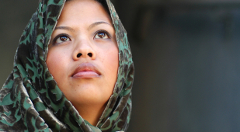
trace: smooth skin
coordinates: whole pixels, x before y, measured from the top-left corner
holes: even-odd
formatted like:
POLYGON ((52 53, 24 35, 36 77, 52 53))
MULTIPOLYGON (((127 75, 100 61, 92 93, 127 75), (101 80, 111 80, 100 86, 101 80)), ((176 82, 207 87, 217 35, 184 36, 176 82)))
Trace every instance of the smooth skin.
POLYGON ((112 94, 117 79, 118 63, 118 49, 115 35, 115 31, 109 15, 100 3, 94 0, 72 0, 67 2, 66 2, 56 27, 52 35, 46 62, 50 72, 53 76, 57 84, 66 97, 78 111, 83 118, 93 125, 96 125, 102 113, 106 106, 106 104, 112 94))

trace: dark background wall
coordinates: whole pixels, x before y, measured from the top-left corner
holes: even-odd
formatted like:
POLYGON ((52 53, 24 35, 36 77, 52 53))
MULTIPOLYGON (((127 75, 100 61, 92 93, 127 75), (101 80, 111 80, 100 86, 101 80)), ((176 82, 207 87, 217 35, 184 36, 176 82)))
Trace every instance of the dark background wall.
MULTIPOLYGON (((113 2, 124 25, 128 32, 136 68, 135 81, 133 89, 133 112, 129 132, 235 132, 240 131, 240 60, 240 55, 239 51, 240 47, 240 0, 170 0, 166 1, 162 0, 114 0, 113 2)), ((8 75, 12 71, 13 57, 21 34, 32 14, 36 10, 38 1, 27 0, 21 1, 7 0, 0 3, 0 40, 3 40, 0 44, 0 84, 3 84, 8 75)))

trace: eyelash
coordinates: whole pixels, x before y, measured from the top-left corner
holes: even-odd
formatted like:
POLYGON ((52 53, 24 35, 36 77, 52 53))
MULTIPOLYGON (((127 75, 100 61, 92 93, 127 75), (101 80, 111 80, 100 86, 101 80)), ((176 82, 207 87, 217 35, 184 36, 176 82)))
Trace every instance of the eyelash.
POLYGON ((98 33, 105 33, 108 37, 108 39, 111 39, 111 36, 107 31, 103 30, 99 30, 95 32, 94 39, 95 37, 98 33))
POLYGON ((58 44, 56 43, 57 39, 59 39, 61 37, 66 37, 70 40, 71 40, 69 36, 70 35, 64 34, 60 34, 58 35, 54 38, 52 42, 54 43, 52 44, 58 44))
MULTIPOLYGON (((58 44, 56 43, 57 39, 59 39, 61 37, 66 37, 70 40, 71 40, 68 34, 60 34, 58 35, 54 38, 52 42, 54 44, 58 44)), ((98 33, 105 33, 107 35, 108 39, 111 39, 111 36, 107 31, 103 30, 99 30, 95 32, 94 39, 98 33)))

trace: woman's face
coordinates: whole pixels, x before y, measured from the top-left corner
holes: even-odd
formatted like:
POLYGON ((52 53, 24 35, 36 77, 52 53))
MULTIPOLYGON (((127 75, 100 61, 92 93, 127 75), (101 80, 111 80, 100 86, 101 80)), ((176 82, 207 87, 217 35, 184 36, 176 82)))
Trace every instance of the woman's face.
POLYGON ((115 31, 108 13, 104 9, 101 4, 93 0, 76 0, 72 1, 66 2, 56 27, 51 37, 51 41, 49 46, 49 50, 46 62, 50 72, 53 76, 59 87, 68 100, 72 102, 74 106, 83 104, 94 105, 105 104, 111 95, 117 78, 118 62, 118 49, 115 37, 115 31))

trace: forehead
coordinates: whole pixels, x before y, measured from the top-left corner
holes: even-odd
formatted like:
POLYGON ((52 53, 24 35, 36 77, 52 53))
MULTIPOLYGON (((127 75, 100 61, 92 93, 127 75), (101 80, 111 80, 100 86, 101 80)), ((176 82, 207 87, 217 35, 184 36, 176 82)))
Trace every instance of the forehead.
POLYGON ((65 4, 59 19, 58 21, 60 22, 65 21, 76 21, 81 22, 85 21, 98 20, 102 20, 110 22, 111 20, 111 19, 108 13, 101 3, 97 2, 99 1, 91 0, 70 0, 72 1, 67 1, 65 4))

